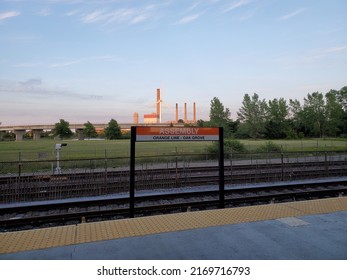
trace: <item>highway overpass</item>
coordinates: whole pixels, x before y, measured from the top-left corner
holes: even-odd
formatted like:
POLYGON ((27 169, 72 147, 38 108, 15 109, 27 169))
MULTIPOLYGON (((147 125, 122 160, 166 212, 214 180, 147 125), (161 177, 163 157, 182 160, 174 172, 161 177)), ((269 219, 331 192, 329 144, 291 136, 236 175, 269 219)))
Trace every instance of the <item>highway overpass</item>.
MULTIPOLYGON (((1 141, 5 133, 9 132, 13 132, 16 136, 16 141, 22 141, 25 133, 32 130, 33 136, 33 140, 38 140, 41 138, 41 134, 45 131, 51 131, 56 126, 53 124, 41 124, 39 125, 26 125, 4 126, 0 126, 0 139, 1 141)), ((119 125, 122 131, 129 131, 132 125, 133 126, 168 126, 168 124, 144 124, 124 123, 119 125)), ((83 124, 70 124, 68 127, 78 135, 78 139, 83 140, 83 130, 86 126, 83 124)), ((96 129, 105 129, 108 125, 108 123, 104 124, 93 124, 96 129)), ((181 124, 177 126, 183 126, 181 124)))

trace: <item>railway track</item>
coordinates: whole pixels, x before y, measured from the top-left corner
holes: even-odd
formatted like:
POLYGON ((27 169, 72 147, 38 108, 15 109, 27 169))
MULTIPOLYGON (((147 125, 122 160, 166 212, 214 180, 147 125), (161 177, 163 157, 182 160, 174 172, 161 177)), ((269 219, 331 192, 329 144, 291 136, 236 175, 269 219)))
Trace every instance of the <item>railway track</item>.
MULTIPOLYGON (((61 175, 33 175, 0 177, 0 203, 29 201, 50 200, 62 199, 74 197, 103 195, 123 192, 128 191, 129 185, 129 171, 94 171, 90 172, 82 172, 68 173, 61 175)), ((248 165, 235 165, 225 166, 225 182, 228 184, 239 184, 296 180, 303 179, 345 176, 347 175, 347 161, 338 161, 328 162, 324 161, 322 162, 313 162, 306 164, 301 162, 293 163, 280 163, 248 165)), ((136 190, 145 190, 161 188, 176 188, 184 186, 194 186, 214 184, 218 182, 218 166, 206 166, 204 167, 170 168, 158 169, 147 169, 137 170, 135 176, 136 190)))
MULTIPOLYGON (((27 228, 47 226, 85 222, 98 220, 127 218, 129 214, 129 201, 127 197, 122 198, 92 199, 77 200, 68 202, 54 202, 42 204, 33 204, 22 206, 15 206, 4 208, 0 208, 0 231, 18 230, 27 228)), ((248 205, 264 203, 269 203, 292 200, 317 198, 339 196, 345 195, 347 190, 347 180, 329 181, 323 182, 310 182, 273 184, 265 186, 256 186, 230 187, 225 190, 225 203, 226 207, 234 207, 242 205, 248 205)), ((153 195, 144 195, 136 197, 135 206, 135 215, 140 216, 167 213, 217 208, 219 204, 218 196, 219 194, 217 190, 194 191, 184 192, 165 193, 153 195)))

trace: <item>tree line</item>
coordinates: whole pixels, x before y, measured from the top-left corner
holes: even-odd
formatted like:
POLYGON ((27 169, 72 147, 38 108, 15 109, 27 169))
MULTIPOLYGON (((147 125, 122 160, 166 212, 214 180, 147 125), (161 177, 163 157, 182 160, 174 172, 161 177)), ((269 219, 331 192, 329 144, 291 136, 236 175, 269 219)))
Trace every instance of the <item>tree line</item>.
MULTIPOLYGON (((63 119, 59 119, 61 120, 57 124, 56 122, 52 131, 54 137, 58 136, 62 139, 64 138, 68 138, 72 137, 73 133, 70 128, 69 126, 69 122, 63 119)), ((112 140, 114 139, 118 139, 122 137, 121 129, 117 121, 113 119, 111 119, 108 124, 106 128, 104 129, 103 136, 107 139, 112 140)), ((94 125, 91 122, 87 121, 84 125, 83 131, 83 135, 88 138, 95 138, 99 136, 94 125)))
MULTIPOLYGON (((245 94, 243 98, 242 105, 238 111, 236 120, 230 119, 230 112, 229 108, 225 108, 222 102, 216 96, 211 100, 210 107, 209 121, 198 120, 197 125, 203 127, 223 127, 225 136, 242 139, 246 138, 261 139, 294 139, 308 137, 347 137, 347 85, 338 90, 331 90, 325 94, 318 92, 308 93, 302 103, 296 99, 285 100, 284 98, 277 98, 270 100, 261 99, 258 94, 254 93, 253 95, 245 94)), ((119 124, 112 118, 100 136, 93 124, 88 121, 84 124, 83 135, 88 138, 104 137, 107 139, 116 139, 123 138, 119 124)), ((62 118, 55 126, 51 133, 54 137, 69 138, 73 136, 72 132, 67 121, 62 118)), ((9 140, 13 140, 16 136, 12 133, 11 135, 5 135, 9 140)), ((130 138, 127 134, 126 138, 130 138)))
POLYGON ((242 105, 237 114, 237 118, 235 121, 230 118, 230 110, 224 106, 220 100, 216 96, 211 100, 210 109, 210 121, 198 120, 198 126, 220 126, 224 127, 226 137, 245 138, 281 139, 285 138, 292 139, 307 137, 347 137, 347 85, 339 90, 331 90, 325 94, 318 92, 308 93, 302 103, 296 99, 289 99, 289 102, 283 98, 277 98, 270 100, 261 99, 255 92, 252 96, 248 94, 244 94, 242 105))

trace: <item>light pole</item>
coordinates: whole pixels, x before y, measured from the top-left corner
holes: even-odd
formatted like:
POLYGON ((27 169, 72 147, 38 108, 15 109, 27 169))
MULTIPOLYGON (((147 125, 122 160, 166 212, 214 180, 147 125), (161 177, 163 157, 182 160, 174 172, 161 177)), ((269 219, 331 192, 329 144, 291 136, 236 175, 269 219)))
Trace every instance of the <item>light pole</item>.
POLYGON ((60 159, 60 153, 61 147, 66 146, 68 145, 65 143, 60 143, 62 144, 57 144, 55 145, 56 153, 56 159, 57 163, 56 168, 54 174, 61 174, 60 161, 59 163, 60 159))

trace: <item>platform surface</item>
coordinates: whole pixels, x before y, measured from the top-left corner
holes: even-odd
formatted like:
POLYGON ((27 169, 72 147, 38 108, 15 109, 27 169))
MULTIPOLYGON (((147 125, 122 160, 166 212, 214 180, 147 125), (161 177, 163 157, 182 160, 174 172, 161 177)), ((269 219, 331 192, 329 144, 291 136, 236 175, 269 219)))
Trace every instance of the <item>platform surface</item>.
POLYGON ((347 197, 335 198, 244 207, 156 216, 92 223, 0 234, 0 259, 143 259, 299 259, 340 259, 347 260, 347 197))

